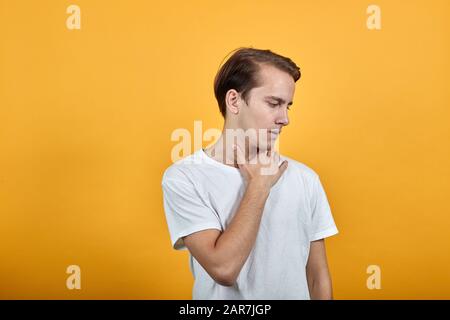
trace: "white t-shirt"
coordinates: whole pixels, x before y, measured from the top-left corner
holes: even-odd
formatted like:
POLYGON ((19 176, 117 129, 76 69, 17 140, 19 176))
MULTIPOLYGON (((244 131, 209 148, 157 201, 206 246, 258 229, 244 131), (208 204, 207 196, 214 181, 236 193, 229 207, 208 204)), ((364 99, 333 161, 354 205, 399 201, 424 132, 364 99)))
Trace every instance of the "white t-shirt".
MULTIPOLYGON (((189 255, 191 271, 194 277, 193 299, 310 299, 305 269, 309 254, 310 242, 337 234, 338 232, 332 216, 327 198, 318 176, 312 169, 301 163, 280 154, 280 162, 287 159, 289 164, 287 169, 272 188, 266 201, 255 244, 234 285, 229 287, 217 284, 192 255, 189 255)), ((206 229, 216 229, 224 231, 231 221, 239 205, 245 190, 244 179, 237 168, 226 165, 211 158, 201 149, 190 155, 172 164, 164 173, 162 181, 164 206, 172 247, 177 250, 187 250, 181 237, 206 229)))

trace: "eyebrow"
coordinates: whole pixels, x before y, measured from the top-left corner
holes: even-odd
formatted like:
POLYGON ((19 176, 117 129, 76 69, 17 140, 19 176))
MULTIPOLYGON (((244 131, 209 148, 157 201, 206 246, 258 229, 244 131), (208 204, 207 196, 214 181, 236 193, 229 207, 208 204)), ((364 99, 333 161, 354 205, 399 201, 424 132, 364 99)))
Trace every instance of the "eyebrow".
MULTIPOLYGON (((265 99, 271 99, 275 100, 279 103, 283 104, 287 102, 283 99, 279 97, 273 96, 266 96, 265 99)), ((293 102, 292 101, 288 103, 288 107, 289 106, 293 104, 293 102)))

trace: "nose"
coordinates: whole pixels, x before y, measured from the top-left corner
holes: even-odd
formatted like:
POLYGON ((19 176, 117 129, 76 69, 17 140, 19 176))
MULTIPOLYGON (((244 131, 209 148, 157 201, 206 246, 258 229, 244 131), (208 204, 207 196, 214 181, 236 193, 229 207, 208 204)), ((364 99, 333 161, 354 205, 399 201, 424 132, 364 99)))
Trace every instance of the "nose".
POLYGON ((277 124, 284 126, 287 126, 289 123, 288 111, 287 108, 280 108, 280 111, 277 117, 277 124))

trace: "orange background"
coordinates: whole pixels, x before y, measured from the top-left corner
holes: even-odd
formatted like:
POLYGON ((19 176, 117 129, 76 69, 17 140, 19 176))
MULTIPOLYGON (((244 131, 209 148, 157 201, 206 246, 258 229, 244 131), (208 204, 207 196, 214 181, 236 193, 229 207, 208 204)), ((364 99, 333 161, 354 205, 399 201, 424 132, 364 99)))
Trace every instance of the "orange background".
POLYGON ((188 264, 188 253, 172 250, 162 205, 161 177, 164 170, 171 164, 170 152, 177 142, 170 139, 173 130, 184 127, 193 133, 194 120, 203 120, 203 130, 222 127, 222 120, 213 94, 212 81, 225 54, 241 46, 269 49, 292 58, 302 69, 302 77, 298 83, 288 126, 280 139, 280 152, 308 165, 319 174, 325 188, 340 234, 326 241, 335 299, 450 298, 450 202, 449 106, 450 2, 446 0, 375 1, 381 9, 382 30, 367 30, 367 7, 371 1, 184 1, 168 2, 134 1, 0 1, 0 298, 190 299, 193 281, 188 264), (81 290, 66 289, 66 268, 73 263, 81 267, 81 290), (81 8, 81 30, 66 29, 67 7, 73 3, 81 8), (381 290, 368 290, 366 268, 373 263, 381 268, 381 290))

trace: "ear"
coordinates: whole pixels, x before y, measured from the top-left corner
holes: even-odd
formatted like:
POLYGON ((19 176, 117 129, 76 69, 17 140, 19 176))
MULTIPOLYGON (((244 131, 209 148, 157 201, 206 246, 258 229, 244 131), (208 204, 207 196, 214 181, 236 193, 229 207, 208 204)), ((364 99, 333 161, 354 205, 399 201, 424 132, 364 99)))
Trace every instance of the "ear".
POLYGON ((241 105, 241 98, 239 93, 234 89, 231 89, 227 91, 225 98, 226 105, 227 109, 227 113, 229 112, 236 115, 239 113, 241 105))

